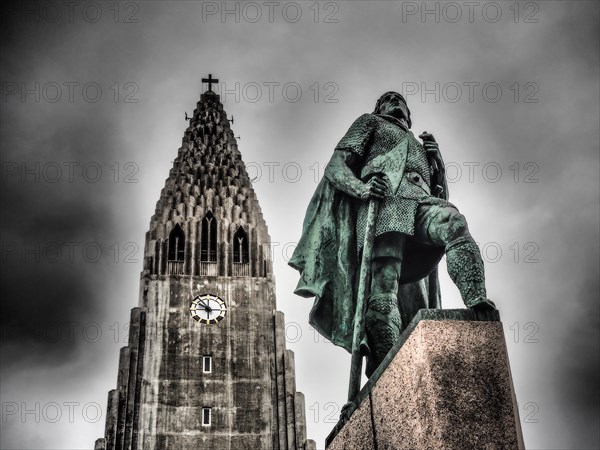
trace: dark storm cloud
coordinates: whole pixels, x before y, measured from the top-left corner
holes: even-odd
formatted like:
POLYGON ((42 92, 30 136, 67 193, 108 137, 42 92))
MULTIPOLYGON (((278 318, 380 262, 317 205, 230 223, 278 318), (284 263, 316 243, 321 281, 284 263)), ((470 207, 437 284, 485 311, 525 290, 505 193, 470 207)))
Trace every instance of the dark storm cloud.
MULTIPOLYGON (((24 23, 16 20, 7 24, 2 33, 2 74, 3 90, 8 85, 16 87, 19 92, 2 98, 2 175, 0 197, 2 211, 1 234, 2 248, 1 273, 2 299, 0 321, 2 326, 3 364, 5 368, 22 359, 60 363, 69 359, 82 341, 68 336, 74 325, 98 319, 103 301, 98 286, 109 259, 108 254, 114 232, 110 199, 116 188, 111 163, 115 158, 114 134, 106 131, 117 129, 118 107, 104 98, 94 103, 77 91, 71 103, 64 82, 86 83, 95 78, 82 78, 78 73, 76 61, 58 47, 57 41, 62 33, 73 33, 74 29, 45 29, 44 24, 24 23), (57 92, 47 83, 55 83, 64 90, 60 101, 52 102, 57 92), (34 92, 22 99, 20 92, 23 86, 34 92), (98 249, 103 255, 98 259, 98 249)), ((14 9, 7 14, 19 14, 14 9)))
MULTIPOLYGON (((71 343, 64 334, 62 339, 52 338, 57 327, 63 329, 70 323, 87 321, 97 319, 103 300, 98 294, 97 286, 105 264, 111 241, 112 220, 110 207, 97 202, 90 202, 89 193, 84 189, 61 192, 42 185, 33 187, 14 183, 3 183, 0 198, 4 217, 2 225, 2 269, 0 277, 2 285, 2 310, 0 316, 3 329, 3 344, 12 344, 13 356, 28 358, 52 357, 54 363, 70 356, 64 353, 75 349, 80 340, 71 343)), ((4 365, 7 354, 3 352, 4 365)))
MULTIPOLYGON (((600 389, 597 381, 600 370, 600 344, 597 336, 600 326, 598 216, 598 101, 599 97, 598 74, 599 43, 598 38, 598 3, 575 2, 556 6, 569 9, 569 13, 555 16, 553 27, 546 28, 535 44, 544 57, 546 67, 537 67, 545 73, 539 84, 546 91, 534 113, 539 115, 537 129, 528 145, 533 145, 539 135, 543 144, 538 146, 540 161, 545 161, 547 179, 544 184, 550 195, 544 207, 554 211, 551 220, 541 228, 540 241, 551 243, 546 247, 556 249, 551 270, 552 276, 569 287, 570 296, 555 300, 569 304, 563 324, 562 339, 556 349, 555 388, 571 412, 566 418, 573 433, 573 442, 587 443, 592 448, 598 441, 598 427, 586 425, 589 417, 599 417, 600 389)), ((553 312, 549 310, 539 312, 542 317, 553 312)), ((530 126, 535 122, 528 120, 530 126)))

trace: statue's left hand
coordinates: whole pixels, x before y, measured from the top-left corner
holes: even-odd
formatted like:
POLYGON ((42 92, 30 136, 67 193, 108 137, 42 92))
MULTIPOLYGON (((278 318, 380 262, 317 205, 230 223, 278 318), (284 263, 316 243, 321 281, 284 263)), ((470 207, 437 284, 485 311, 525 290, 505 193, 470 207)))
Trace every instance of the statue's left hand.
POLYGON ((439 146, 435 139, 433 135, 425 131, 420 135, 419 134, 419 138, 423 140, 423 145, 427 153, 435 152, 439 152, 439 146))
POLYGON ((423 140, 423 146, 426 151, 428 159, 430 164, 433 168, 434 172, 440 172, 440 166, 444 167, 443 166, 439 150, 439 146, 435 139, 433 135, 425 131, 418 137, 423 140))
POLYGON ((427 157, 430 165, 433 170, 432 177, 432 192, 436 196, 448 200, 447 184, 445 178, 445 168, 443 160, 440 153, 439 146, 432 134, 425 131, 418 136, 423 140, 423 146, 426 151, 427 157))

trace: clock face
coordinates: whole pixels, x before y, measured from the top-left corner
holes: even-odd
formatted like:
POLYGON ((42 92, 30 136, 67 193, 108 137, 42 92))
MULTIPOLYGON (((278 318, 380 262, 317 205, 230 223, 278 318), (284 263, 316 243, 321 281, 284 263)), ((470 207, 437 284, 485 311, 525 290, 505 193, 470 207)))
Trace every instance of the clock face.
POLYGON ((190 306, 190 314, 198 322, 206 324, 214 324, 220 322, 226 314, 227 308, 223 300, 215 295, 205 294, 195 297, 190 306))

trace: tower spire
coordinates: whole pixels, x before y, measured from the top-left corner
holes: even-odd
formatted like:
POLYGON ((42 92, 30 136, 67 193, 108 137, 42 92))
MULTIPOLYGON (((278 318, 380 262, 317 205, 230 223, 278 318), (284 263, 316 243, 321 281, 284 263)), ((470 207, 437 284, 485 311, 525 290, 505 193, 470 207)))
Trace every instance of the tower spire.
POLYGON ((238 148, 238 144, 220 100, 220 96, 210 90, 201 95, 183 137, 181 146, 158 202, 151 223, 147 246, 160 246, 145 252, 151 273, 166 274, 176 267, 182 274, 231 276, 238 272, 254 276, 270 276, 272 269, 270 254, 270 237, 250 179, 238 148), (209 212, 213 215, 218 228, 218 239, 213 240, 211 249, 201 248, 203 252, 211 250, 218 258, 210 261, 197 260, 198 252, 192 247, 184 260, 178 263, 164 261, 166 250, 159 247, 168 245, 169 231, 178 223, 187 236, 193 236, 197 245, 202 232, 203 220, 209 212), (235 264, 233 236, 241 227, 250 237, 245 242, 248 247, 248 259, 245 267, 235 264))

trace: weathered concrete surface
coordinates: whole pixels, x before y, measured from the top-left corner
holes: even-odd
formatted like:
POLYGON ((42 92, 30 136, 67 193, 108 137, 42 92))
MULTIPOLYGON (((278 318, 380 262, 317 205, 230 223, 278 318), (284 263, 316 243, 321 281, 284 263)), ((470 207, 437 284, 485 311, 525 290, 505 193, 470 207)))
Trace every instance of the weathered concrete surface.
POLYGON ((328 440, 327 450, 395 449, 457 449, 513 450, 524 448, 502 327, 500 321, 440 320, 423 320, 420 314, 413 323, 401 347, 393 349, 386 359, 386 366, 377 371, 361 391, 358 408, 353 411, 347 423, 338 425, 328 440))

